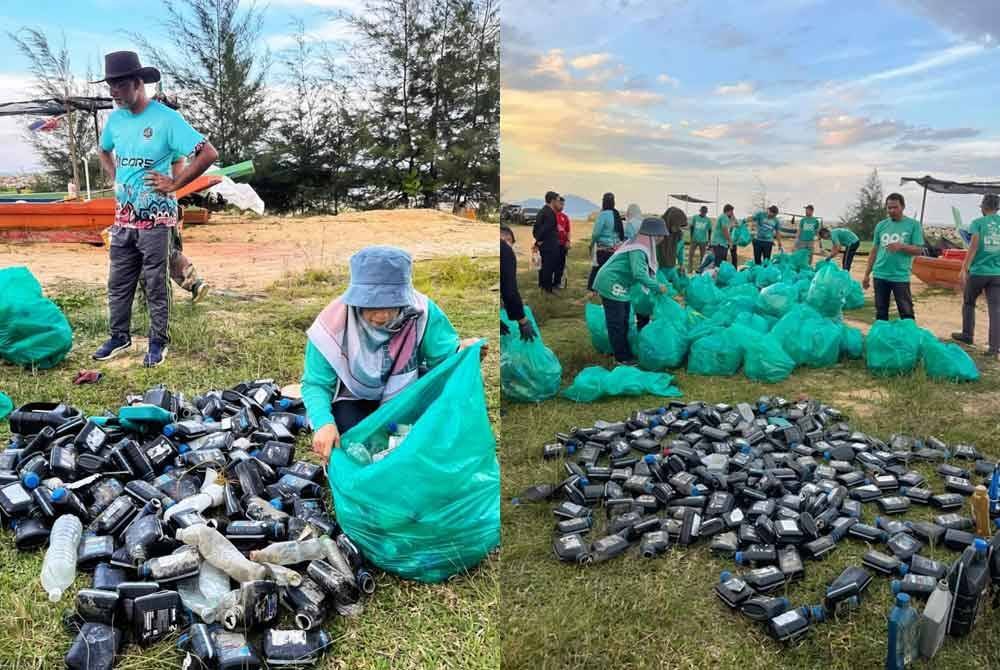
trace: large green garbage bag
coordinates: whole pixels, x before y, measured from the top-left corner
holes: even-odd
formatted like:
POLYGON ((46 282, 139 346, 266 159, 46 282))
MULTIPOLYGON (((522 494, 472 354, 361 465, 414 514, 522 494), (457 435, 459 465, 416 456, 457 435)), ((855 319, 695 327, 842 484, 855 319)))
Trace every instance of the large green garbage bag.
POLYGON ((824 316, 831 317, 837 317, 841 315, 852 280, 848 272, 836 267, 833 263, 825 262, 815 275, 812 281, 805 301, 824 316))
POLYGON ((807 298, 812 282, 810 279, 798 279, 794 284, 798 291, 798 298, 800 302, 804 302, 807 298))
MULTIPOLYGON (((587 303, 585 307, 585 320, 591 339, 592 344, 597 351, 604 354, 613 354, 608 334, 605 313, 603 305, 587 303)), ((634 312, 630 309, 628 341, 634 353, 638 345, 638 330, 634 312)))
POLYGON ((726 376, 735 374, 739 370, 743 357, 743 352, 740 346, 726 329, 717 329, 694 340, 689 349, 687 371, 692 374, 711 376, 726 376))
POLYGON ((761 267, 754 273, 754 283, 758 289, 763 289, 782 280, 782 271, 780 267, 776 265, 766 265, 761 267))
POLYGON ((773 324, 770 330, 771 334, 778 339, 779 342, 783 341, 788 337, 793 336, 799 328, 801 324, 808 320, 822 318, 820 314, 813 308, 803 303, 799 303, 792 306, 790 310, 773 324))
POLYGON ((842 324, 825 318, 813 318, 798 323, 794 330, 783 332, 779 341, 783 349, 796 364, 819 368, 835 365, 839 361, 842 338, 842 324))
POLYGON ((669 368, 680 367, 687 353, 688 343, 686 331, 686 311, 670 297, 662 296, 657 301, 652 320, 640 333, 637 354, 640 366, 646 370, 660 371, 669 368))
POLYGON ((683 394, 677 387, 672 385, 673 375, 661 372, 650 372, 627 366, 618 366, 610 371, 597 366, 583 368, 574 380, 571 386, 562 391, 561 395, 576 402, 590 403, 606 396, 634 396, 650 394, 665 397, 679 397, 683 394))
POLYGON ((766 333, 770 331, 771 326, 765 318, 752 312, 742 312, 734 318, 733 324, 743 326, 759 333, 766 333))
POLYGON ((26 267, 18 266, 0 270, 0 357, 17 365, 32 366, 43 369, 53 367, 62 361, 72 346, 72 330, 65 316, 55 303, 44 297, 40 284, 26 267))
POLYGON ((798 290, 794 284, 780 283, 768 286, 761 291, 756 301, 756 311, 765 314, 778 317, 785 315, 798 301, 798 290))
POLYGON ((372 563, 390 573, 425 582, 440 582, 479 563, 500 541, 499 471, 495 441, 486 409, 480 362, 481 343, 451 356, 342 436, 342 445, 373 444, 386 439, 386 427, 391 421, 412 426, 404 441, 382 460, 364 466, 353 459, 344 447, 333 450, 328 469, 337 521, 372 563))
POLYGON ((716 277, 716 281, 719 286, 728 286, 737 274, 736 268, 728 261, 723 261, 723 263, 719 266, 716 277))
MULTIPOLYGON (((636 315, 651 316, 659 293, 655 292, 640 284, 634 284, 629 291, 629 299, 636 315)), ((674 291, 671 281, 664 269, 660 269, 657 274, 657 282, 667 287, 667 291, 666 295, 673 295, 674 291)))
POLYGON ((866 363, 869 371, 878 376, 891 376, 911 373, 919 359, 922 342, 922 332, 911 318, 891 321, 876 321, 871 328, 865 341, 866 363))
POLYGON ((540 402, 556 395, 561 385, 562 367, 557 357, 543 342, 540 331, 530 309, 525 305, 525 314, 537 334, 535 340, 524 342, 520 337, 517 323, 509 319, 505 310, 501 309, 500 320, 508 326, 510 334, 501 337, 500 367, 502 392, 505 399, 517 402, 540 402))
POLYGON ((865 296, 862 284, 852 278, 845 297, 844 309, 855 309, 863 307, 865 303, 865 296))
POLYGON ((722 300, 722 294, 715 284, 711 276, 707 274, 699 274, 690 280, 687 289, 685 296, 686 303, 698 311, 705 312, 709 311, 722 300))
POLYGON ((864 353, 864 342, 863 335, 860 329, 848 326, 845 324, 842 329, 841 338, 841 354, 851 359, 860 359, 864 353))
POLYGON ((743 221, 733 230, 733 242, 740 247, 744 247, 750 245, 752 241, 752 235, 745 221, 743 221))
POLYGON ((13 404, 10 398, 2 392, 0 392, 0 421, 4 420, 10 413, 13 409, 13 404))
POLYGON ((976 365, 968 353, 956 344, 940 342, 932 336, 925 337, 922 348, 922 353, 926 374, 930 379, 957 382, 970 382, 979 380, 980 374, 976 365))
POLYGON ((787 379, 795 368, 795 363, 784 350, 780 343, 772 334, 757 339, 745 344, 744 373, 749 379, 766 383, 776 383, 787 379))

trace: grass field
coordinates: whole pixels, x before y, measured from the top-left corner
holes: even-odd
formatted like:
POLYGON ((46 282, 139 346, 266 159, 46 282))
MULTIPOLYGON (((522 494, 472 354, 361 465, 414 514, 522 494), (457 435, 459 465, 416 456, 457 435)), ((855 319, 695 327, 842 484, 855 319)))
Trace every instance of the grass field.
MULTIPOLYGON (((90 355, 107 334, 105 291, 75 284, 46 288, 63 308, 75 329, 75 347, 65 362, 53 370, 34 372, 0 365, 0 388, 18 404, 34 400, 66 400, 90 414, 121 406, 126 393, 140 392, 159 382, 189 394, 232 385, 242 380, 270 377, 283 384, 299 381, 305 331, 321 308, 346 287, 346 269, 311 271, 278 283, 263 299, 211 298, 196 307, 178 300, 172 313, 170 354, 165 365, 152 371, 141 368, 142 353, 133 353, 125 367, 115 362, 102 366, 107 376, 97 385, 77 387, 70 383, 78 369, 95 367, 90 355)), ((424 585, 379 574, 378 590, 358 619, 333 618, 326 624, 335 641, 317 668, 498 668, 500 663, 497 618, 499 591, 498 561, 493 556, 468 575, 440 585, 424 585)), ((0 542, 0 669, 39 670, 63 667, 62 659, 72 639, 61 627, 62 610, 72 608, 74 590, 55 606, 49 604, 38 582, 43 554, 15 552, 12 532, 3 531, 0 542)), ((496 350, 498 265, 495 257, 475 260, 458 258, 416 263, 414 284, 440 304, 462 337, 486 336, 492 344, 484 369, 490 415, 496 426, 499 409, 499 358, 496 350)), ((182 657, 170 641, 146 650, 128 646, 116 667, 131 670, 177 669, 182 657)), ((145 317, 134 319, 133 334, 145 335, 145 317)), ((309 453, 309 438, 300 439, 298 455, 309 453)), ((89 576, 79 576, 75 587, 89 587, 89 576)), ((7 440, 7 423, 0 424, 0 440, 7 440)))
MULTIPOLYGON (((535 406, 504 403, 501 436, 503 452, 503 545, 500 568, 503 605, 500 620, 504 668, 658 668, 702 670, 706 668, 862 670, 884 667, 887 618, 893 603, 888 578, 875 579, 862 607, 845 620, 816 626, 802 642, 786 647, 772 640, 761 627, 724 608, 712 591, 721 570, 737 568, 734 563, 711 555, 705 544, 671 549, 663 559, 645 560, 632 554, 585 568, 558 563, 551 549, 554 521, 549 504, 513 506, 509 500, 529 485, 562 480, 562 462, 542 461, 540 449, 557 431, 590 424, 597 419, 620 420, 636 409, 662 404, 656 397, 609 399, 585 406, 558 399, 535 406)), ((748 381, 741 373, 733 378, 696 377, 679 370, 676 382, 688 400, 734 403, 773 394, 793 399, 806 395, 830 403, 849 415, 854 427, 884 438, 893 433, 939 437, 949 442, 969 441, 993 459, 999 459, 1000 399, 995 391, 1000 375, 996 362, 983 367, 983 380, 973 385, 958 386, 928 381, 921 370, 907 378, 874 379, 858 360, 825 370, 797 369, 787 381, 770 387, 748 381)), ((582 244, 571 252, 568 289, 555 297, 541 296, 527 259, 530 230, 518 228, 520 284, 524 299, 536 313, 544 339, 562 361, 564 387, 585 365, 609 365, 610 358, 593 351, 582 315, 588 264, 582 244)), ((918 663, 915 667, 963 670, 1000 667, 1000 611, 987 609, 972 634, 963 640, 948 639, 933 663, 918 663)), ((793 606, 821 603, 825 587, 848 565, 858 565, 867 546, 855 540, 845 540, 822 562, 807 561, 805 578, 786 589, 793 606)), ((935 493, 943 491, 942 481, 929 467, 921 467, 935 493)), ((939 560, 952 560, 958 555, 946 549, 921 552, 939 560)), ((931 509, 914 506, 907 519, 932 518, 931 509)), ((872 320, 870 304, 850 315, 858 320, 872 320)), ((874 521, 874 505, 865 505, 865 521, 874 521)))

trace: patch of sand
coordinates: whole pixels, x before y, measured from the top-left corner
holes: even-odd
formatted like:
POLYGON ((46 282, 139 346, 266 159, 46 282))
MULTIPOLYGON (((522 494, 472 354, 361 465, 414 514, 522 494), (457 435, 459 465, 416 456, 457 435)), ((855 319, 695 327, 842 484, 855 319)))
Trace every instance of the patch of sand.
POLYGON ((863 417, 867 418, 873 415, 873 408, 881 403, 885 396, 881 389, 854 389, 847 391, 841 391, 833 393, 829 401, 830 405, 840 410, 849 416, 863 417))
MULTIPOLYGON (((498 252, 496 225, 469 220, 434 210, 379 210, 346 213, 336 216, 242 218, 234 215, 213 214, 211 224, 186 227, 183 235, 184 252, 215 290, 245 292, 266 288, 287 274, 334 265, 346 265, 350 256, 362 247, 373 244, 390 244, 408 250, 416 260, 450 256, 496 256, 498 252)), ((108 268, 106 248, 80 244, 0 243, 0 267, 25 264, 44 285, 64 281, 101 285, 106 284, 108 268)))

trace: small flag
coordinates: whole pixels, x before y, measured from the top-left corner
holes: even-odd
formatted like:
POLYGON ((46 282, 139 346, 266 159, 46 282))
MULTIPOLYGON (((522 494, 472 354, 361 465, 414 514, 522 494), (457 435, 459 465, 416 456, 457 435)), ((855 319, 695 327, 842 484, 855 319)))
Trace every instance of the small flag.
POLYGON ((30 124, 28 128, 32 131, 41 131, 45 132, 55 130, 58 126, 63 116, 54 116, 47 119, 40 119, 30 124))

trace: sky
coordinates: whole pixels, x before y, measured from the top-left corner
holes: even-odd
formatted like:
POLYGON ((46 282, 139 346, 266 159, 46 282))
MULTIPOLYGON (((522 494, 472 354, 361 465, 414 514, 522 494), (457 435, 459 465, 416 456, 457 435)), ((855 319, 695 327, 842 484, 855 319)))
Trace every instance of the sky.
MULTIPOLYGON (((925 176, 957 180, 1000 179, 1000 104, 996 100, 996 74, 1000 69, 1000 15, 996 0, 762 0, 751 2, 687 0, 503 0, 501 12, 501 199, 515 202, 553 190, 580 195, 600 204, 602 192, 614 191, 619 210, 636 201, 646 212, 662 212, 668 193, 685 193, 712 201, 732 202, 739 217, 748 214, 759 192, 784 212, 799 213, 805 204, 815 204, 817 216, 838 220, 874 167, 878 169, 886 193, 898 191, 906 197, 906 213, 919 219, 922 189, 914 185, 899 187, 901 176, 925 176)), ((979 197, 927 194, 925 223, 952 225, 951 206, 958 206, 965 220, 979 216, 979 197)))
MULTIPOLYGON (((33 0, 0 4, 0 23, 3 27, 0 42, 0 103, 34 98, 28 61, 6 37, 7 30, 16 33, 24 27, 36 28, 47 34, 51 46, 58 47, 64 38, 75 75, 84 82, 88 70, 103 74, 104 53, 120 50, 139 50, 127 33, 141 33, 154 42, 166 40, 159 22, 167 17, 162 2, 149 0, 141 2, 121 0, 33 0)), ((330 41, 350 41, 351 33, 345 22, 334 18, 337 13, 351 13, 363 10, 365 0, 268 0, 257 5, 266 6, 262 34, 263 45, 276 56, 293 44, 294 21, 301 20, 307 27, 307 39, 330 41)), ((0 174, 15 174, 39 170, 40 164, 31 147, 23 138, 27 127, 36 117, 0 117, 0 174)))

